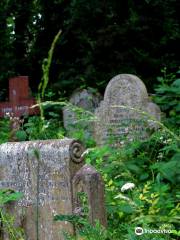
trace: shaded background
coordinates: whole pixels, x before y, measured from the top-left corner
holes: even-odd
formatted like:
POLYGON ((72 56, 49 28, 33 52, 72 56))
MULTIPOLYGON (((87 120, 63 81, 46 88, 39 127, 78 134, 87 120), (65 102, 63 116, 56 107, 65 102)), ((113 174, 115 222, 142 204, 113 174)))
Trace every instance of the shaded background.
POLYGON ((20 0, 1 0, 0 7, 0 100, 4 100, 7 96, 8 78, 17 75, 29 75, 31 87, 34 93, 37 92, 37 88, 42 76, 42 72, 41 68, 43 59, 47 57, 48 51, 53 40, 59 29, 62 29, 62 34, 56 46, 50 71, 50 78, 49 87, 61 96, 69 96, 75 88, 88 86, 96 88, 102 93, 105 87, 111 78, 120 73, 130 73, 138 75, 145 83, 149 92, 153 92, 153 85, 156 84, 156 79, 162 68, 166 66, 170 72, 176 71, 180 65, 179 60, 179 45, 180 31, 178 15, 178 9, 180 9, 180 1, 172 0, 91 0, 28 0, 24 1, 20 0))

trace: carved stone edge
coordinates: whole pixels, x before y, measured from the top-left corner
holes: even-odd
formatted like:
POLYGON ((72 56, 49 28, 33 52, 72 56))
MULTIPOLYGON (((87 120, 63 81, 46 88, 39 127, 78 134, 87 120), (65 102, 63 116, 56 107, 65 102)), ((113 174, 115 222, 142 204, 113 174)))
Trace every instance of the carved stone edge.
POLYGON ((96 169, 90 165, 86 164, 77 172, 72 180, 73 194, 73 205, 74 211, 75 213, 77 209, 81 209, 81 206, 78 197, 78 192, 84 192, 87 194, 89 210, 89 220, 91 224, 95 224, 95 221, 98 220, 102 226, 106 227, 107 226, 107 222, 104 197, 105 193, 104 188, 104 183, 100 173, 98 173, 96 169))
POLYGON ((73 162, 78 164, 84 161, 84 157, 83 152, 84 154, 85 149, 82 143, 78 140, 73 140, 70 145, 69 149, 70 155, 70 157, 73 162))

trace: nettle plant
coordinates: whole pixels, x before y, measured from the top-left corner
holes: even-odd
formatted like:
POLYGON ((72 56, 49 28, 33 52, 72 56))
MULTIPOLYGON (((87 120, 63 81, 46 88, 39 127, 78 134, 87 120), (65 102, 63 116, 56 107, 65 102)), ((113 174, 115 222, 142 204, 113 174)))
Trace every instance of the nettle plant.
MULTIPOLYGON (((180 181, 180 174, 178 170, 180 167, 180 153, 178 137, 174 137, 168 133, 163 128, 155 133, 147 140, 143 142, 138 141, 127 144, 122 148, 117 150, 107 147, 90 149, 87 157, 87 161, 96 166, 103 176, 106 184, 106 200, 109 225, 109 230, 112 234, 112 239, 138 239, 134 232, 135 227, 139 226, 148 229, 167 229, 174 230, 170 237, 160 234, 158 239, 176 239, 179 219, 180 207, 178 200, 180 197, 180 192, 178 188, 178 184, 180 181)), ((142 239, 149 239, 149 235, 143 237, 142 239)))

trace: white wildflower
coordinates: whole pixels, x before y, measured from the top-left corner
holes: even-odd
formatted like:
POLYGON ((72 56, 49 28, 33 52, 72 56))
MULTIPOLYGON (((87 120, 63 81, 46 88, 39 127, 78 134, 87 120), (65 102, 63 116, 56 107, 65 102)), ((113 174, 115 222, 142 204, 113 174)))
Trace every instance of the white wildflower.
POLYGON ((133 189, 135 186, 135 184, 133 183, 128 183, 124 184, 121 188, 121 192, 122 192, 133 189))

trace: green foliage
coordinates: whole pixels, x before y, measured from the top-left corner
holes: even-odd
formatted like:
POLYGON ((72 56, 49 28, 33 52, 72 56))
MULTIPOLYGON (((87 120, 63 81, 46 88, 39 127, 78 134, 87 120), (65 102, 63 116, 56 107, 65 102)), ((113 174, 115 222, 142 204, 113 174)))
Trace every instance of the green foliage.
POLYGON ((161 107, 162 111, 166 113, 166 116, 165 121, 167 125, 174 128, 178 128, 180 125, 180 79, 176 76, 180 74, 180 70, 177 74, 172 73, 168 74, 166 68, 162 69, 163 76, 158 78, 159 83, 156 87, 155 90, 157 95, 155 98, 155 100, 158 104, 161 107))
POLYGON ((56 35, 51 45, 51 47, 48 53, 48 58, 45 58, 43 62, 42 68, 43 72, 43 77, 41 82, 39 86, 39 91, 41 92, 41 96, 43 99, 45 95, 45 91, 47 87, 49 80, 49 71, 52 60, 54 50, 56 43, 58 40, 60 36, 61 32, 60 30, 56 35))
POLYGON ((72 105, 74 104, 64 102, 64 104, 66 107, 66 109, 72 113, 72 119, 69 124, 67 120, 68 129, 69 129, 67 134, 70 137, 81 140, 84 144, 87 147, 91 147, 95 146, 95 142, 92 136, 92 130, 93 132, 92 125, 95 120, 95 116, 94 113, 91 112, 83 109, 83 108, 72 105))
POLYGON ((12 41, 13 43, 12 34, 13 29, 12 15, 11 17, 9 13, 8 15, 9 9, 9 5, 7 0, 4 0, 0 1, 0 83, 1 87, 0 92, 0 100, 5 99, 5 97, 7 93, 6 89, 7 85, 5 80, 14 73, 14 63, 15 59, 13 59, 13 52, 12 41))
MULTIPOLYGON (((147 141, 141 142, 135 142, 117 150, 107 147, 91 149, 87 157, 87 162, 93 164, 102 174, 104 178, 106 186, 106 202, 108 215, 109 229, 111 233, 111 239, 138 239, 134 232, 135 227, 139 226, 145 229, 164 229, 166 224, 168 230, 178 230, 178 226, 180 209, 179 201, 180 193, 178 187, 180 181, 179 166, 179 159, 180 153, 179 146, 179 142, 170 135, 161 130, 153 134, 147 141), (122 186, 128 182, 135 183, 135 188, 124 192, 121 191, 122 186)), ((176 239, 174 234, 168 235, 159 234, 157 239, 176 239)), ((150 234, 142 235, 143 239, 149 239, 150 234)), ((157 238, 157 235, 152 234, 151 237, 157 238)))
MULTIPOLYGON (((16 135, 17 141, 33 140, 37 140, 39 139, 43 140, 48 139, 60 139, 64 137, 64 130, 62 126, 62 124, 59 120, 59 114, 57 114, 49 112, 49 116, 51 116, 51 118, 42 120, 40 116, 33 116, 26 119, 25 118, 25 123, 21 125, 20 129, 16 132, 16 135)), ((0 144, 3 143, 8 142, 10 137, 10 124, 8 119, 2 119, 4 120, 0 120, 0 144)))
POLYGON ((8 141, 10 134, 9 120, 7 119, 0 119, 0 144, 8 141))
MULTIPOLYGON (((178 1, 170 0, 157 0, 153 1, 147 0, 141 2, 135 1, 88 1, 83 0, 66 2, 61 0, 51 1, 27 1, 23 2, 19 1, 14 2, 10 0, 0 2, 0 19, 1 23, 0 34, 0 68, 1 72, 0 81, 5 86, 7 77, 13 74, 32 74, 32 87, 36 90, 36 80, 40 79, 40 68, 43 61, 43 76, 39 89, 39 102, 41 107, 41 97, 52 98, 59 91, 61 97, 67 95, 79 86, 83 87, 90 86, 102 90, 111 77, 120 72, 137 73, 145 78, 147 85, 151 88, 153 79, 162 65, 167 65, 172 69, 176 69, 179 65, 177 50, 179 42, 179 22, 176 17, 178 6, 178 1), (59 32, 54 40, 47 59, 45 57, 50 44, 60 26, 62 30, 62 40, 59 44, 53 60, 52 56, 55 44, 59 36, 59 32), (51 79, 50 86, 51 91, 45 91, 49 80, 49 75, 51 79)), ((101 240, 138 239, 134 232, 134 228, 138 226, 149 229, 173 229, 173 233, 169 235, 158 234, 158 240, 176 239, 178 235, 177 229, 179 221, 180 206, 178 202, 180 195, 178 187, 180 179, 179 170, 179 159, 180 155, 178 137, 170 130, 161 124, 161 130, 156 132, 151 138, 143 142, 135 142, 117 150, 107 147, 90 149, 86 161, 92 164, 102 173, 106 186, 106 201, 108 217, 108 229, 106 230, 97 222, 95 226, 91 226, 86 219, 76 216, 66 216, 62 215, 56 216, 55 220, 68 221, 78 227, 78 239, 97 239, 101 240), (122 192, 121 187, 128 182, 135 183, 135 188, 122 192)), ((63 138, 64 132, 59 121, 59 114, 47 107, 44 116, 44 111, 41 112, 41 117, 29 117, 16 135, 19 140, 26 140, 63 138)), ((179 112, 180 81, 175 74, 168 74, 164 71, 164 76, 158 79, 160 83, 155 90, 157 94, 156 101, 167 114, 165 121, 168 127, 174 128, 178 136, 178 127, 180 123, 179 112)), ((1 220, 13 239, 22 239, 13 226, 14 219, 1 209, 1 220)), ((9 191, 0 191, 0 204, 3 205, 19 198, 19 194, 9 191)), ((0 143, 7 141, 9 137, 8 121, 3 119, 0 123, 0 143)), ((94 142, 84 135, 84 129, 73 132, 72 136, 84 140, 89 147, 94 146, 94 142)), ((76 127, 85 119, 90 116, 76 107, 75 112, 79 120, 76 127)), ((157 234, 150 235, 142 235, 141 239, 157 239, 157 234)), ((1 100, 5 97, 4 90, 0 91, 1 100)), ((75 239, 67 234, 66 234, 67 239, 75 239)))
POLYGON ((33 116, 33 117, 28 118, 28 122, 24 124, 23 128, 24 134, 22 135, 27 135, 27 139, 30 140, 35 140, 42 139, 40 140, 51 139, 60 139, 64 137, 64 131, 62 127, 61 128, 61 123, 56 118, 46 119, 43 121, 42 122, 41 117, 37 116, 33 116))
POLYGON ((75 237, 71 235, 67 232, 63 232, 64 235, 66 240, 83 239, 92 240, 96 239, 99 240, 103 240, 107 239, 108 240, 108 231, 98 222, 100 221, 96 221, 93 225, 89 223, 88 218, 89 208, 86 193, 82 192, 78 192, 78 200, 80 204, 79 211, 75 213, 77 214, 71 215, 56 215, 54 218, 55 221, 66 221, 70 223, 75 227, 76 231, 76 237, 75 237))
POLYGON ((22 198, 22 194, 18 192, 14 192, 13 190, 9 189, 2 189, 4 190, 0 190, 0 218, 1 228, 3 225, 3 232, 5 232, 8 236, 10 240, 24 240, 24 233, 22 229, 14 225, 15 220, 14 216, 10 215, 5 209, 5 206, 6 208, 8 204, 12 204, 13 201, 16 201, 22 198))
POLYGON ((22 194, 18 192, 14 192, 13 190, 9 189, 2 189, 4 190, 0 190, 0 206, 2 207, 4 204, 14 201, 21 199, 22 195, 22 194))
POLYGON ((100 240, 104 240, 108 239, 108 233, 106 229, 100 225, 100 224, 97 220, 94 226, 91 225, 88 221, 81 217, 74 215, 58 215, 53 219, 56 221, 67 221, 74 225, 75 226, 77 231, 77 236, 75 237, 72 236, 66 232, 64 234, 66 240, 76 240, 80 239, 95 240, 93 239, 100 240))
POLYGON ((61 31, 59 31, 54 38, 54 39, 51 45, 50 49, 48 53, 48 57, 43 60, 42 68, 43 72, 43 75, 40 83, 38 89, 38 102, 40 110, 41 117, 41 121, 45 120, 44 119, 44 110, 41 103, 41 98, 44 98, 45 94, 45 91, 47 87, 49 80, 49 73, 52 60, 54 50, 56 43, 58 40, 61 33, 61 31))
POLYGON ((7 78, 15 74, 22 75, 31 75, 31 84, 32 88, 37 90, 38 83, 41 78, 41 65, 46 56, 54 36, 60 28, 62 29, 61 42, 59 42, 55 57, 52 62, 52 67, 50 71, 51 87, 59 91, 63 96, 68 95, 76 88, 82 86, 87 86, 96 87, 102 91, 111 77, 119 73, 119 69, 123 72, 138 74, 145 79, 147 85, 152 89, 152 82, 156 82, 155 77, 162 66, 168 66, 173 70, 179 66, 179 57, 178 52, 180 31, 178 17, 179 2, 174 0, 134 1, 113 0, 109 1, 91 0, 92 1, 79 0, 61 1, 63 0, 44 1, 40 0, 36 1, 29 0, 25 1, 2 0, 0 4, 0 20, 1 24, 0 33, 0 81, 4 90, 7 86, 7 78))
MULTIPOLYGON (((67 239, 90 239, 109 240, 130 239, 137 240, 140 238, 135 235, 134 230, 137 226, 147 229, 155 229, 159 230, 163 229, 172 230, 172 234, 144 234, 141 238, 143 240, 155 239, 168 240, 176 240, 179 234, 178 229, 180 210, 179 200, 180 194, 178 187, 180 180, 180 175, 179 171, 180 165, 179 161, 180 155, 178 128, 177 130, 178 118, 179 80, 173 75, 167 75, 161 79, 161 83, 157 89, 159 95, 157 99, 162 107, 166 107, 167 114, 167 118, 164 119, 165 125, 161 122, 157 122, 160 128, 148 139, 142 142, 136 141, 116 150, 107 146, 100 148, 95 146, 89 137, 86 138, 86 146, 91 147, 87 152, 86 161, 96 167, 102 173, 106 187, 106 203, 108 219, 108 229, 105 229, 97 222, 95 226, 90 225, 87 220, 88 209, 83 205, 83 216, 79 216, 73 215, 69 216, 65 215, 59 215, 55 217, 55 221, 67 221, 74 225, 78 231, 77 237, 70 236, 68 233, 64 233, 67 239), (122 191, 122 186, 127 183, 131 183, 135 184, 135 188, 126 191, 122 191), (173 110, 176 114, 169 114, 173 110), (172 130, 167 127, 171 126, 172 130)), ((95 120, 93 114, 82 110, 63 101, 57 102, 43 102, 42 106, 46 115, 42 122, 42 117, 35 116, 26 119, 19 132, 19 138, 23 139, 23 137, 29 140, 42 139, 60 138, 64 136, 64 131, 59 120, 60 117, 58 112, 63 106, 70 107, 75 113, 78 120, 76 125, 77 131, 70 136, 81 138, 84 142, 84 129, 79 131, 82 122, 90 120, 95 120)), ((53 92, 51 91, 48 98, 51 98, 53 92)), ((82 198, 86 206, 84 197, 82 198)), ((151 117, 149 120, 154 121, 151 117)))
POLYGON ((104 240, 112 239, 116 240, 123 239, 140 239, 135 234, 135 228, 139 226, 147 230, 155 229, 158 230, 171 230, 171 234, 146 234, 140 237, 144 240, 152 239, 171 240, 175 239, 179 235, 178 228, 180 209, 179 201, 180 195, 178 185, 180 181, 179 164, 180 151, 179 144, 180 144, 178 136, 161 124, 161 128, 153 134, 150 138, 143 142, 137 141, 130 143, 119 149, 114 149, 108 146, 91 148, 88 150, 88 154, 86 158, 86 162, 94 165, 103 176, 106 187, 106 203, 108 218, 108 229, 104 232, 103 227, 91 226, 86 219, 81 218, 78 223, 78 216, 58 216, 55 220, 68 221, 75 225, 80 235, 76 238, 74 238, 66 233, 67 239, 93 239, 97 239, 99 235, 104 240), (122 191, 122 187, 126 182, 134 183, 136 188, 122 191), (83 225, 83 220, 86 223, 83 225))
POLYGON ((52 60, 53 53, 55 46, 55 45, 58 40, 61 33, 61 31, 59 31, 55 37, 51 45, 51 47, 48 53, 48 58, 44 60, 43 64, 42 65, 43 72, 43 76, 39 85, 38 90, 39 90, 38 97, 38 105, 40 109, 40 116, 36 116, 30 117, 25 120, 27 120, 16 133, 16 136, 19 141, 31 140, 42 139, 48 139, 57 138, 55 139, 63 138, 63 133, 64 133, 59 121, 59 114, 57 114, 51 111, 47 114, 52 118, 48 119, 45 119, 44 113, 44 109, 48 109, 48 106, 42 107, 45 106, 41 103, 41 99, 48 95, 48 97, 53 95, 52 90, 51 92, 47 91, 47 94, 45 91, 47 87, 49 79, 49 71, 52 60))
POLYGON ((18 130, 16 133, 16 137, 18 141, 23 141, 27 140, 27 136, 26 131, 22 130, 18 130))

